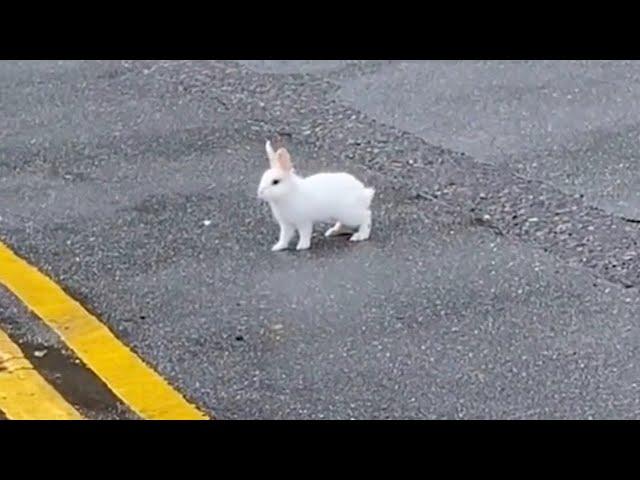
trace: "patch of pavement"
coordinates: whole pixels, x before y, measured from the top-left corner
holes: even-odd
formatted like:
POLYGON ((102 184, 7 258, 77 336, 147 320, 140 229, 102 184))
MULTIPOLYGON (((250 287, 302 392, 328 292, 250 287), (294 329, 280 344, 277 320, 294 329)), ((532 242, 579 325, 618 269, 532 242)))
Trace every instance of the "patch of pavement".
POLYGON ((523 176, 543 180, 564 191, 583 194, 589 202, 609 212, 636 218, 640 217, 640 171, 637 160, 639 125, 636 114, 640 105, 640 63, 611 61, 532 61, 510 62, 480 61, 456 61, 452 62, 401 62, 381 68, 371 74, 345 80, 337 94, 339 98, 375 119, 413 133, 430 143, 466 153, 479 160, 489 162, 523 176))

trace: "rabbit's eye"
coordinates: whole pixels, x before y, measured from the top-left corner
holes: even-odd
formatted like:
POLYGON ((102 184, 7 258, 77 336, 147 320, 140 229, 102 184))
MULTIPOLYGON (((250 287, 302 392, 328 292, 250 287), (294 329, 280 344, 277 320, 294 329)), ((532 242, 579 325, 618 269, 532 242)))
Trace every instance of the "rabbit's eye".
POLYGON ((281 180, 275 179, 272 181, 272 185, 277 185, 280 181, 281 180))

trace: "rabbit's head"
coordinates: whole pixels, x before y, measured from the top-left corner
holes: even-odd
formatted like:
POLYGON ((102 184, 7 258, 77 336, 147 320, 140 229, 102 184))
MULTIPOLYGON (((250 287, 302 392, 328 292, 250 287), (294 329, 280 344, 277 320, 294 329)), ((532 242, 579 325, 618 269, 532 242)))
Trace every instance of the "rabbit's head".
POLYGON ((270 168, 263 173, 257 192, 258 198, 267 201, 276 201, 285 197, 290 193, 293 187, 293 170, 290 156, 287 150, 282 147, 275 151, 268 140, 265 146, 268 159, 270 163, 270 168))

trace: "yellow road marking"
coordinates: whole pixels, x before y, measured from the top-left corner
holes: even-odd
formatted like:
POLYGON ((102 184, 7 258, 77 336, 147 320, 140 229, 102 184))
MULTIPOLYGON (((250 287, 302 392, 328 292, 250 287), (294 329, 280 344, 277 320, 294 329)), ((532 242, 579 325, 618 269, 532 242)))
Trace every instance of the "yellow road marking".
POLYGON ((30 362, 26 359, 18 346, 8 337, 4 331, 0 330, 0 408, 8 419, 19 420, 82 420, 80 413, 71 405, 43 378, 39 375, 30 362))
POLYGON ((100 377, 111 390, 137 414, 146 419, 171 419, 204 420, 209 418, 196 407, 189 403, 160 376, 147 365, 133 352, 119 341, 105 325, 87 311, 76 301, 69 296, 54 282, 15 254, 4 244, 0 241, 0 281, 61 337, 64 341, 88 367, 100 377))

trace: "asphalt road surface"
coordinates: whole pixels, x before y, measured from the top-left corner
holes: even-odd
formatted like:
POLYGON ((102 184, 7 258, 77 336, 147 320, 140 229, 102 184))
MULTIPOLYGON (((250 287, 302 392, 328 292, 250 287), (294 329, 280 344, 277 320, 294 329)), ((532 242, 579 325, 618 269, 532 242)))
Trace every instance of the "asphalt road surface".
MULTIPOLYGON (((546 418, 640 418, 640 245, 640 62, 444 62, 357 61, 7 62, 0 63, 0 235, 2 240, 65 287, 162 375, 208 413, 221 419, 546 418), (281 136, 300 174, 326 169, 346 169, 376 189, 371 240, 353 244, 345 237, 325 239, 318 224, 309 251, 270 252, 279 232, 267 206, 256 199, 256 187, 267 162, 263 142, 281 136)), ((64 347, 14 297, 0 290, 0 326, 21 343, 62 352, 58 364, 65 364, 64 347)), ((85 408, 95 418, 127 418, 126 407, 101 408, 99 385, 85 408)), ((80 375, 69 362, 56 377, 60 389, 78 389, 80 375)))

